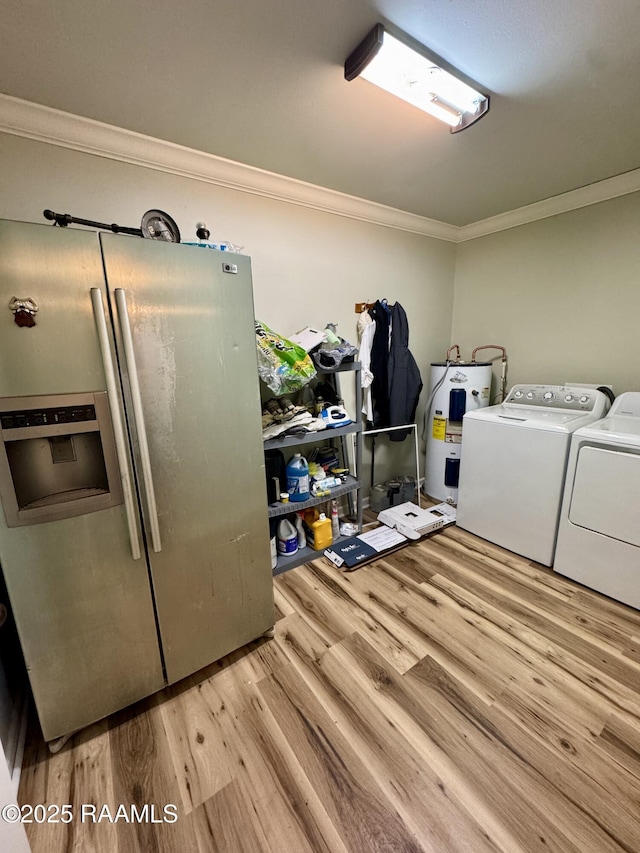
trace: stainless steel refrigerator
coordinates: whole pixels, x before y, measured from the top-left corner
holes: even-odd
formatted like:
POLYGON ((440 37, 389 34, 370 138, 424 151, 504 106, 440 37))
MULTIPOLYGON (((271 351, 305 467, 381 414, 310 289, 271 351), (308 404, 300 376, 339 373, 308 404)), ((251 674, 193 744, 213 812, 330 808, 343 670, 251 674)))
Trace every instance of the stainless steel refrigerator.
POLYGON ((274 619, 250 263, 249 257, 125 236, 0 220, 0 559, 44 736, 52 742, 189 675, 272 629, 274 619))

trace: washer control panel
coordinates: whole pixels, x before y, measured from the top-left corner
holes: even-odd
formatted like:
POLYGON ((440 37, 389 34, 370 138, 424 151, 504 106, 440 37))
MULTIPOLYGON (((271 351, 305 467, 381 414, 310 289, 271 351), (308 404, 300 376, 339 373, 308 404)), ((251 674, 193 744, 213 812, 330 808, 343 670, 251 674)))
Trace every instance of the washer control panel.
POLYGON ((503 403, 507 404, 524 405, 528 407, 552 408, 558 410, 584 411, 588 412, 593 410, 597 400, 602 396, 602 392, 593 389, 583 388, 576 388, 569 386, 535 385, 522 384, 514 386, 510 391, 503 403))

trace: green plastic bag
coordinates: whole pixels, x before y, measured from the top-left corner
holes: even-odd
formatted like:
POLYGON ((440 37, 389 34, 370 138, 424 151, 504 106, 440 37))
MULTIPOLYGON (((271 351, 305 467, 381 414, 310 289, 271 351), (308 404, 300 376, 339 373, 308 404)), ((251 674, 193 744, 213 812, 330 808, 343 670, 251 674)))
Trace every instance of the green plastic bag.
POLYGON ((294 392, 300 390, 317 374, 314 365, 310 357, 302 347, 277 334, 264 324, 256 320, 255 327, 259 376, 276 396, 294 392))

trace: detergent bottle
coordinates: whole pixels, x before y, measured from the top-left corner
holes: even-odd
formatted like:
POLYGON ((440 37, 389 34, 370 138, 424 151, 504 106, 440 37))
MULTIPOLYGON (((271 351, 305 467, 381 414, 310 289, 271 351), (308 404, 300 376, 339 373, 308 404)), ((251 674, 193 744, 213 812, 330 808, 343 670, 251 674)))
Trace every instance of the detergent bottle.
POLYGON ((330 547, 333 541, 331 525, 331 519, 327 517, 325 513, 320 513, 317 519, 313 521, 307 528, 307 544, 315 550, 320 551, 330 547))
POLYGON ((286 469, 287 483, 287 489, 291 501, 296 502, 306 501, 310 498, 309 483, 309 470, 307 460, 300 453, 296 453, 291 459, 287 465, 286 469))
POLYGON ((286 516, 278 525, 277 534, 277 550, 280 555, 291 555, 296 553, 298 549, 298 539, 296 529, 286 516))

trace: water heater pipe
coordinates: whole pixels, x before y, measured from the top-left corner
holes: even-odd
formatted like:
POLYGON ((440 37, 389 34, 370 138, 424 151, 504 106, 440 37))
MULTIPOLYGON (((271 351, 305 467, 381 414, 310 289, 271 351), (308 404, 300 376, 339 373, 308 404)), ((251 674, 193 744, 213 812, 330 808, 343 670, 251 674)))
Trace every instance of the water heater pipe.
POLYGON ((472 351, 472 357, 471 359, 473 363, 476 359, 475 357, 477 352, 481 350, 488 349, 499 349, 502 353, 503 360, 506 360, 507 357, 506 350, 504 347, 497 345, 483 345, 476 348, 472 351))
POLYGON ((456 361, 460 362, 461 358, 461 353, 459 344, 455 344, 450 346, 446 354, 446 360, 447 362, 451 361, 450 354, 453 349, 457 350, 457 354, 456 361))
POLYGON ((502 351, 502 360, 501 375, 499 391, 500 398, 499 402, 503 402, 506 397, 507 391, 506 383, 507 361, 507 356, 506 349, 499 345, 483 345, 473 349, 471 359, 474 363, 476 359, 476 353, 485 349, 496 349, 502 351))

